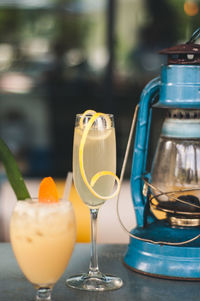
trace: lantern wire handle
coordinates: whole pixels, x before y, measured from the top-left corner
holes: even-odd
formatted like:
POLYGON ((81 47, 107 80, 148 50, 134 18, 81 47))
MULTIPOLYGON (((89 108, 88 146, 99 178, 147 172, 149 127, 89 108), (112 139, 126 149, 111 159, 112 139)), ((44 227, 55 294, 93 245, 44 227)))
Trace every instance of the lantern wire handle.
MULTIPOLYGON (((121 226, 126 233, 131 237, 138 240, 155 244, 160 245, 168 245, 177 246, 187 244, 198 239, 200 236, 200 234, 199 234, 195 236, 190 239, 180 242, 170 242, 160 241, 156 241, 149 239, 142 238, 133 234, 127 229, 122 220, 120 216, 119 209, 119 203, 120 191, 117 196, 116 206, 117 216, 121 226)), ((120 183, 122 184, 126 167, 127 162, 131 144, 135 127, 137 117, 139 106, 138 104, 135 109, 135 110, 132 121, 128 139, 127 145, 124 158, 120 175, 120 183)), ((198 33, 200 37, 200 27, 198 33)), ((161 191, 159 192, 162 194, 163 194, 161 191)), ((177 199, 180 201, 182 200, 177 199)), ((120 187, 122 186, 121 184, 120 187)))
POLYGON ((185 44, 191 44, 195 42, 200 36, 200 27, 196 30, 195 30, 188 42, 185 44))
POLYGON ((131 143, 132 140, 135 127, 136 120, 138 112, 139 106, 139 104, 137 104, 135 110, 133 117, 131 126, 128 139, 127 145, 124 158, 121 171, 120 176, 120 183, 122 183, 124 176, 125 171, 127 162, 130 149, 131 143))

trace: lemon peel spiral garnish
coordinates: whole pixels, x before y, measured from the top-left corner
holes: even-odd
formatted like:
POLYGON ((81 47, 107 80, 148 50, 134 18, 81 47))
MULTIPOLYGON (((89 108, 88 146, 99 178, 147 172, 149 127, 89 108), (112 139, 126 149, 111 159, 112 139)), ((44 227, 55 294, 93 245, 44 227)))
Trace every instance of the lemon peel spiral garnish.
POLYGON ((97 198, 105 200, 110 199, 114 197, 119 194, 120 188, 120 180, 115 173, 114 173, 110 171, 101 171, 96 173, 91 179, 90 183, 89 183, 85 172, 83 158, 84 148, 89 131, 95 121, 98 117, 103 116, 105 119, 107 123, 107 128, 111 128, 111 121, 108 115, 103 113, 98 113, 92 110, 88 110, 83 113, 81 118, 80 121, 80 127, 83 128, 83 123, 84 119, 87 114, 91 114, 92 116, 86 125, 84 131, 83 129, 83 134, 80 142, 79 151, 79 164, 81 175, 85 184, 91 193, 97 198), (105 196, 101 195, 94 190, 93 188, 95 184, 99 179, 99 178, 103 176, 113 176, 117 183, 117 187, 115 191, 111 195, 105 196))
POLYGON ((79 125, 80 123, 80 127, 82 130, 84 126, 83 123, 85 116, 90 114, 91 115, 97 114, 96 113, 96 111, 92 110, 86 110, 82 115, 80 121, 79 125))

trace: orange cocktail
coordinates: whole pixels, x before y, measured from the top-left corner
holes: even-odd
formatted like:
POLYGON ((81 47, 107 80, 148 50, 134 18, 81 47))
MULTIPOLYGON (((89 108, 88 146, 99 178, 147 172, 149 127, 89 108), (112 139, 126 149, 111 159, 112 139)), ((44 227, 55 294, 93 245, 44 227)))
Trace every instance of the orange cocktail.
POLYGON ((33 199, 17 202, 11 218, 10 229, 11 241, 14 253, 21 269, 29 281, 37 288, 47 288, 51 289, 56 282, 61 276, 66 268, 72 253, 75 242, 76 234, 75 219, 73 209, 71 203, 68 201, 50 200, 50 196, 45 199, 43 195, 43 200, 33 199))

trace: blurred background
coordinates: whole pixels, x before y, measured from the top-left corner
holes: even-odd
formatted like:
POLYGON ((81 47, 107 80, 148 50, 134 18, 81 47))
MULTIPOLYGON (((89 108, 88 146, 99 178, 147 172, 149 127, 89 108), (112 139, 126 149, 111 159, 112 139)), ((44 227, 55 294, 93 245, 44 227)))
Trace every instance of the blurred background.
MULTIPOLYGON (((40 178, 51 175, 60 185, 60 194, 62 194, 67 173, 72 170, 72 158, 73 130, 76 113, 80 113, 88 109, 115 114, 118 176, 120 173, 134 110, 144 86, 153 78, 160 74, 160 68, 166 59, 158 54, 161 49, 186 42, 200 25, 200 0, 62 0, 0 0, 0 137, 5 140, 15 157, 32 195, 37 195, 40 178)), ((109 243, 128 242, 128 236, 121 228, 116 214, 115 201, 111 200, 102 206, 99 231, 99 241, 109 243)), ((0 161, 0 241, 9 241, 9 220, 16 198, 7 180, 4 169, 0 161)), ((130 153, 125 175, 126 179, 122 188, 120 213, 129 224, 128 228, 133 227, 134 220, 129 181, 131 171, 132 155, 130 153)), ((85 207, 74 190, 73 198, 79 231, 77 241, 90 241, 90 224, 89 209, 85 207)), ((156 108, 153 112, 152 132, 158 134, 163 113, 156 108)), ((157 141, 151 136, 149 149, 151 159, 157 141)))
MULTIPOLYGON (((42 177, 51 175, 56 178, 65 178, 68 171, 72 171, 72 157, 73 129, 75 114, 90 109, 115 114, 115 119, 117 139, 118 169, 121 168, 131 122, 135 106, 139 101, 141 92, 147 82, 160 73, 160 67, 164 59, 158 54, 159 50, 188 40, 195 29, 200 26, 200 1, 196 0, 60 0, 0 0, 0 135, 8 144, 18 161, 23 175, 32 178, 42 177)), ((126 172, 126 177, 130 175, 131 163, 129 162, 126 172)))

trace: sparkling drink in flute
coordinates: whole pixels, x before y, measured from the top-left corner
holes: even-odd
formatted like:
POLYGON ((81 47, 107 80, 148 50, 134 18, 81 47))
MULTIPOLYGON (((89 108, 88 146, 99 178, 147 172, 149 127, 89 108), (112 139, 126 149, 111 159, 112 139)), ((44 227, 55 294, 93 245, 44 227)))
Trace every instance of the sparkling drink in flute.
POLYGON ((103 275, 99 270, 96 247, 96 234, 97 218, 99 207, 108 199, 117 193, 112 193, 115 181, 117 178, 115 174, 116 170, 116 149, 115 132, 113 115, 101 114, 93 111, 91 112, 77 115, 74 133, 73 160, 73 175, 75 186, 83 202, 90 208, 91 218, 91 232, 92 236, 91 247, 91 259, 88 273, 83 274, 70 277, 66 282, 68 286, 79 289, 93 291, 100 291, 117 289, 121 287, 123 283, 119 277, 103 275))

